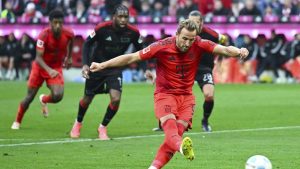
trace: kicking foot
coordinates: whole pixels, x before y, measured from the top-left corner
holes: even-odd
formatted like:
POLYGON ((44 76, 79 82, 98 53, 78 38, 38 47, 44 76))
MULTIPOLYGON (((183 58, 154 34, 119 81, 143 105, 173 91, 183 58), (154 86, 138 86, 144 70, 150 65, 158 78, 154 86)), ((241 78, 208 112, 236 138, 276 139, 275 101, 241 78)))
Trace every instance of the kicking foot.
POLYGON ((42 94, 39 96, 39 100, 42 107, 42 112, 44 117, 47 118, 49 115, 48 106, 47 108, 47 103, 44 103, 42 100, 42 99, 45 95, 46 94, 42 94))
POLYGON ((106 126, 99 125, 101 126, 98 128, 99 139, 102 140, 110 140, 110 139, 107 134, 107 130, 106 126))
POLYGON ((192 141, 189 137, 185 137, 182 141, 181 148, 180 146, 180 151, 185 157, 186 158, 191 161, 195 158, 195 155, 194 154, 192 141))
POLYGON ((15 123, 14 121, 11 127, 11 129, 15 130, 19 130, 20 128, 20 123, 15 121, 15 123))
POLYGON ((80 136, 80 130, 82 126, 82 123, 78 122, 77 121, 76 119, 74 123, 74 124, 70 133, 70 137, 73 138, 79 138, 80 136))

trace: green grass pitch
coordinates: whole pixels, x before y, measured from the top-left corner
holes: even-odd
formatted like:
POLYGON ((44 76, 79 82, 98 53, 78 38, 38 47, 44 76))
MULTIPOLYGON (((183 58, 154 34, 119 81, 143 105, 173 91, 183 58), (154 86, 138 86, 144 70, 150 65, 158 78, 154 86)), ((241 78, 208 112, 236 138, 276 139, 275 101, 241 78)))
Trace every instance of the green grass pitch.
MULTIPOLYGON (((147 169, 151 163, 159 146, 163 140, 163 133, 150 131, 157 123, 153 111, 153 86, 149 84, 138 84, 124 85, 121 105, 118 113, 108 127, 109 136, 114 140, 108 141, 97 141, 97 128, 102 119, 108 103, 108 95, 97 95, 90 107, 85 117, 80 139, 69 139, 69 132, 76 117, 79 100, 83 93, 84 84, 66 83, 64 99, 56 105, 49 105, 50 115, 46 120, 42 116, 37 96, 25 115, 20 131, 12 131, 10 127, 15 117, 19 102, 26 94, 26 82, 0 82, 0 168, 7 169, 141 169, 147 169)), ((200 168, 211 169, 243 169, 247 158, 256 154, 266 155, 271 161, 274 169, 300 169, 300 88, 299 84, 291 85, 278 85, 258 84, 256 85, 216 85, 215 109, 210 121, 214 132, 207 134, 201 131, 202 104, 203 98, 199 88, 195 84, 194 91, 197 103, 192 130, 185 134, 193 139, 196 158, 192 162, 185 160, 178 152, 164 168, 169 169, 196 169, 200 168)), ((49 92, 44 85, 37 95, 49 92)))

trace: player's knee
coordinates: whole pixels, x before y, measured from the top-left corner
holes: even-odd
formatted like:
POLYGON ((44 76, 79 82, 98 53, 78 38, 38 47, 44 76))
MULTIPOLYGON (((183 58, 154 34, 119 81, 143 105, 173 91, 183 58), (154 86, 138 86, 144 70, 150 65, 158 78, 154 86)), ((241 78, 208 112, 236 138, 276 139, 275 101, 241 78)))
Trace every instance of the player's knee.
POLYGON ((56 93, 58 94, 53 94, 52 96, 52 100, 55 104, 56 103, 60 101, 63 99, 63 94, 61 93, 56 93))
POLYGON ((214 100, 214 96, 213 92, 204 92, 204 97, 206 101, 210 101, 214 100))
POLYGON ((212 95, 206 95, 205 98, 206 101, 213 101, 214 100, 214 96, 212 95))
POLYGON ((120 103, 120 97, 112 97, 111 100, 111 104, 115 105, 113 106, 118 106, 120 103))

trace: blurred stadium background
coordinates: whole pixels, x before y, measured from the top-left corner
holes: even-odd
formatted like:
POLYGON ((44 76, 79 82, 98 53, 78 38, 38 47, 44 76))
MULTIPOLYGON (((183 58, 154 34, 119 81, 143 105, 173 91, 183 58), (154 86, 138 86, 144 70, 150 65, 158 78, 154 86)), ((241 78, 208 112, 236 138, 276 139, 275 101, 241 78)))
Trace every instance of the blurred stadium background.
MULTIPOLYGON (((259 82, 292 83, 299 82, 300 76, 300 26, 300 0, 294 0, 181 0, 0 0, 1 7, 0 32, 0 76, 1 80, 26 80, 30 67, 30 62, 35 58, 35 39, 40 31, 49 24, 47 16, 50 10, 57 7, 65 10, 65 26, 73 28, 76 38, 73 50, 73 70, 64 73, 67 81, 83 81, 79 73, 81 65, 81 51, 83 41, 92 30, 96 24, 111 18, 111 12, 114 6, 121 3, 127 6, 130 10, 130 22, 138 27, 144 38, 145 47, 156 40, 175 34, 177 22, 187 16, 190 11, 199 9, 204 16, 205 25, 228 37, 228 45, 243 46, 248 48, 251 52, 249 58, 243 62, 235 59, 216 59, 215 76, 216 83, 250 83, 259 82)), ((142 63, 130 65, 124 72, 124 81, 129 83, 144 81, 143 73, 144 69, 154 69, 155 64, 151 62, 147 64, 142 63)))

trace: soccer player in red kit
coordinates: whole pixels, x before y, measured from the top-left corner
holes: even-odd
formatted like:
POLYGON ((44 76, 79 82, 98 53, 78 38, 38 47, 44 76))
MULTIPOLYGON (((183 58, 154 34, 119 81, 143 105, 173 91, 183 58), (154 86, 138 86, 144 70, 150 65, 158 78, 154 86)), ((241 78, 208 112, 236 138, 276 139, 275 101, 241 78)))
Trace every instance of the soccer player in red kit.
POLYGON ((46 80, 47 86, 52 92, 48 95, 41 94, 39 98, 42 108, 42 112, 45 117, 48 117, 48 112, 47 103, 56 103, 60 101, 63 97, 64 87, 64 82, 62 68, 64 67, 69 68, 72 64, 71 52, 73 43, 74 34, 72 30, 67 28, 63 27, 63 23, 64 15, 62 11, 57 9, 53 9, 49 14, 50 26, 44 29, 39 35, 37 40, 36 49, 36 58, 32 64, 32 68, 28 82, 27 96, 22 100, 19 106, 16 118, 11 127, 13 129, 19 129, 24 115, 30 104, 33 100, 39 89, 46 80))
POLYGON ((194 159, 194 155, 192 141, 189 137, 182 138, 184 131, 191 127, 195 103, 195 98, 192 92, 192 89, 198 65, 202 56, 200 55, 206 52, 226 56, 232 56, 244 58, 248 55, 248 50, 244 48, 240 49, 232 46, 227 47, 220 45, 218 45, 211 41, 202 39, 197 36, 199 26, 190 19, 181 21, 177 29, 176 36, 164 39, 153 44, 136 53, 123 55, 102 63, 92 63, 89 69, 93 72, 113 67, 122 66, 138 61, 147 59, 156 58, 157 62, 157 69, 156 87, 154 95, 154 103, 155 115, 161 122, 163 130, 165 134, 165 138, 163 143, 158 150, 157 154, 149 169, 160 169, 170 160, 177 151, 184 155, 187 159, 192 160, 194 159))

